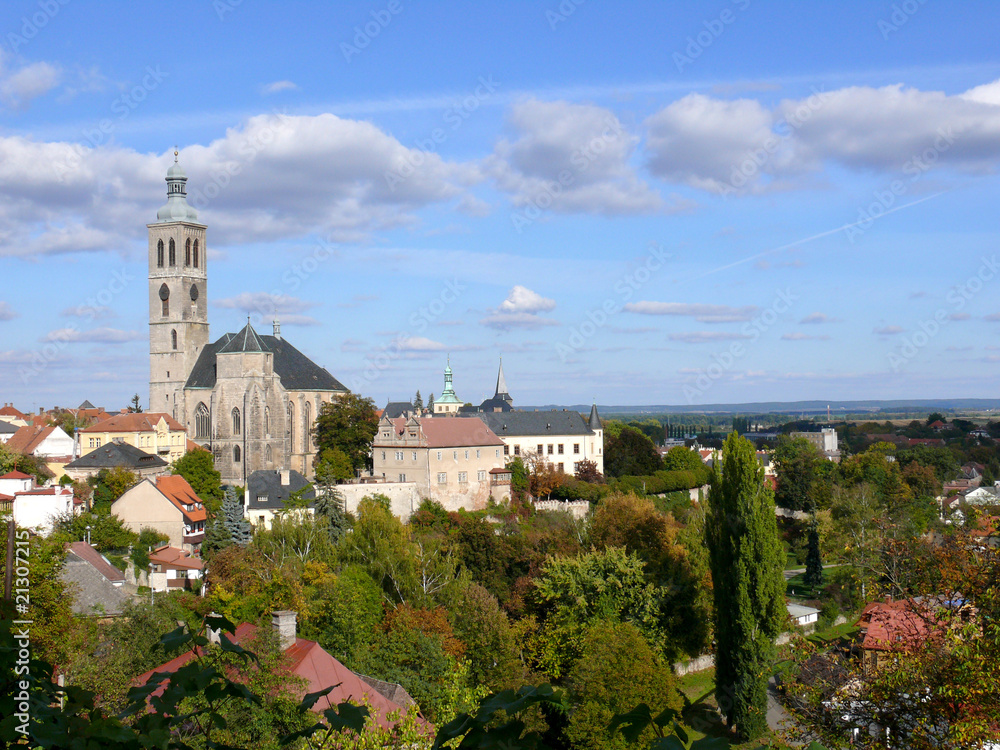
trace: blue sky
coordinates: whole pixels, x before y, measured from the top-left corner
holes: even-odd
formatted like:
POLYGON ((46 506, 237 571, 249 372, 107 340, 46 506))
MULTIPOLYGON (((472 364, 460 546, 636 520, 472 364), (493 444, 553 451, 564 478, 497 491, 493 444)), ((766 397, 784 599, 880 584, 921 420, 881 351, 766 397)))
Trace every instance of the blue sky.
POLYGON ((690 404, 773 400, 992 397, 1000 351, 1000 269, 996 207, 1000 194, 1000 60, 994 39, 1000 10, 994 3, 721 1, 697 4, 578 2, 475 4, 452 2, 285 3, 229 0, 153 3, 8 2, 0 34, 0 395, 23 409, 92 401, 115 409, 136 392, 149 397, 145 228, 165 199, 164 175, 177 144, 192 200, 208 230, 211 337, 239 329, 249 313, 263 333, 276 312, 285 337, 351 388, 382 402, 439 392, 449 353, 459 397, 475 403, 491 394, 500 355, 515 403, 690 404))

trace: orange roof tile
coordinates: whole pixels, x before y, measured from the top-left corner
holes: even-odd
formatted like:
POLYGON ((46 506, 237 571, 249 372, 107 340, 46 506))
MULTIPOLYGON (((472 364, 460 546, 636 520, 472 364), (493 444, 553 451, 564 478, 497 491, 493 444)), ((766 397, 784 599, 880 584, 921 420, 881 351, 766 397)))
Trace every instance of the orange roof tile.
POLYGON ((199 558, 188 555, 186 552, 178 548, 169 546, 165 546, 157 549, 148 555, 151 562, 167 567, 199 570, 203 569, 204 565, 203 561, 199 558))
POLYGON ((181 476, 161 476, 156 478, 156 487, 162 493, 181 511, 189 522, 204 521, 207 517, 204 507, 186 510, 185 506, 199 504, 203 506, 203 501, 197 495, 186 480, 181 476))
POLYGON ((26 455, 31 455, 41 442, 57 428, 50 426, 42 426, 31 424, 19 428, 10 438, 5 445, 10 450, 26 455))
POLYGON ((0 407, 0 416, 14 417, 19 419, 26 420, 27 416, 16 408, 11 404, 6 404, 2 407, 0 407))
MULTIPOLYGON (((444 448, 486 446, 503 446, 503 442, 482 420, 469 418, 451 417, 429 417, 416 419, 425 438, 429 448, 444 448)), ((391 420, 398 435, 405 431, 407 420, 404 416, 391 420)), ((379 438, 375 437, 375 444, 379 444, 379 438)))
POLYGON ((112 416, 80 431, 87 433, 122 432, 141 432, 154 431, 161 418, 165 421, 169 429, 175 431, 184 431, 184 427, 169 414, 163 413, 145 412, 141 413, 123 413, 112 416))
POLYGON ((1 476, 0 475, 0 479, 32 479, 31 475, 25 473, 17 470, 15 470, 1 476))

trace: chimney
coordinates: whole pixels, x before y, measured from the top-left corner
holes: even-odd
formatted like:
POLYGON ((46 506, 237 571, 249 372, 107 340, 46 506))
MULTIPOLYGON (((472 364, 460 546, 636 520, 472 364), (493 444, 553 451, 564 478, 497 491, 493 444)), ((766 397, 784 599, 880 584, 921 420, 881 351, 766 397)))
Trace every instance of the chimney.
POLYGON ((275 631, 279 640, 279 647, 283 651, 295 644, 297 636, 296 633, 296 622, 297 612, 289 610, 272 611, 272 627, 275 631))
POLYGON ((289 486, 290 482, 290 470, 286 469, 279 470, 281 486, 289 486))
MULTIPOLYGON (((221 629, 214 629, 209 626, 206 628, 207 632, 207 638, 210 643, 218 645, 221 641, 221 629)), ((213 611, 209 613, 209 617, 216 617, 220 615, 213 611)))

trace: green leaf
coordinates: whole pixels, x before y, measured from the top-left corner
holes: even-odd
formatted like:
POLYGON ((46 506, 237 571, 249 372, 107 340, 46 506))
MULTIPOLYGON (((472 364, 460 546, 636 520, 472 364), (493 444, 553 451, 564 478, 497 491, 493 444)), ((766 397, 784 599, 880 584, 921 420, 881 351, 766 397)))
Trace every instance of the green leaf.
POLYGON ((628 742, 635 743, 643 732, 653 721, 649 707, 645 703, 641 703, 625 714, 615 714, 607 731, 612 734, 619 729, 628 742))
POLYGON ((362 733, 366 718, 370 715, 367 707, 354 705, 346 701, 341 703, 336 707, 325 710, 323 714, 331 728, 337 731, 348 728, 358 734, 362 733))
MULTIPOLYGON (((649 750, 687 750, 687 746, 675 736, 671 735, 666 737, 659 737, 653 740, 649 745, 649 750)), ((728 744, 725 746, 728 748, 728 744)))
POLYGON ((338 683, 323 690, 312 693, 306 694, 301 701, 298 708, 302 711, 310 710, 316 703, 319 699, 327 695, 333 690, 341 685, 343 683, 338 683))

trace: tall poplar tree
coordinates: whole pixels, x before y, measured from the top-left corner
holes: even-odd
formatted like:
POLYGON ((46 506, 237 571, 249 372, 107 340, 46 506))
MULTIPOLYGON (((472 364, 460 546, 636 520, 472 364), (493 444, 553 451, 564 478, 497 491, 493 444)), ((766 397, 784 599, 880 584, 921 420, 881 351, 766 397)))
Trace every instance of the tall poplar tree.
POLYGON ((783 551, 777 529, 773 493, 764 483, 763 471, 757 459, 752 443, 734 432, 724 442, 721 472, 712 479, 705 530, 713 581, 716 645, 716 697, 729 725, 745 742, 766 732, 767 682, 776 653, 774 641, 787 617, 784 600, 783 551))

